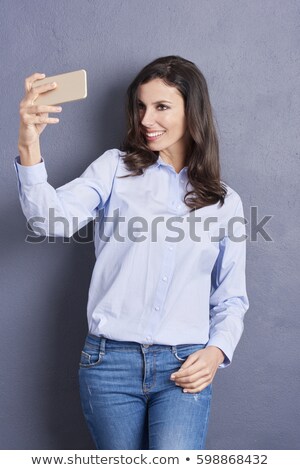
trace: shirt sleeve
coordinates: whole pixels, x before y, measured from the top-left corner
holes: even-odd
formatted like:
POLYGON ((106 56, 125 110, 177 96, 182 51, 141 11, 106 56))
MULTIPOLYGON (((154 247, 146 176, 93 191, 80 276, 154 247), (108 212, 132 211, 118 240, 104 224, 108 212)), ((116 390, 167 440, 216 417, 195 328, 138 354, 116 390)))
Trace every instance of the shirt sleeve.
POLYGON ((34 233, 41 235, 69 238, 81 228, 96 218, 98 210, 104 206, 110 194, 119 159, 119 149, 112 149, 107 151, 87 167, 85 171, 79 177, 56 189, 47 182, 48 177, 43 157, 40 163, 29 166, 20 165, 20 156, 15 157, 14 165, 17 177, 18 192, 22 210, 34 233))
POLYGON ((245 222, 242 202, 240 198, 233 216, 228 223, 228 229, 226 234, 219 242, 220 251, 212 272, 211 281, 210 312, 210 330, 208 346, 216 346, 222 350, 225 355, 224 362, 219 365, 219 368, 225 368, 231 364, 234 351, 241 337, 244 327, 244 316, 249 307, 249 303, 246 288, 245 272, 246 264, 246 237, 245 222))

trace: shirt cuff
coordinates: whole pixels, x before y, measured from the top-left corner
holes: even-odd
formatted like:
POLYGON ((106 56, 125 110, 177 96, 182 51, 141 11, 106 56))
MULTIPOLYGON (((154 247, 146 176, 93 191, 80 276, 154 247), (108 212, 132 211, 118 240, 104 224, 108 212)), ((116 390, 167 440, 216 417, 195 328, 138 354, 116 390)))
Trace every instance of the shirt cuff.
POLYGON ((14 165, 17 176, 21 184, 28 185, 33 185, 38 183, 42 183, 47 181, 47 173, 44 160, 41 156, 41 162, 30 166, 21 165, 20 160, 20 156, 16 156, 14 161, 14 165))
POLYGON ((223 368, 227 367, 231 364, 232 360, 232 355, 231 350, 229 353, 228 346, 225 344, 219 339, 215 338, 211 338, 206 345, 206 347, 209 346, 215 346, 222 350, 225 356, 224 361, 217 367, 219 368, 223 368))

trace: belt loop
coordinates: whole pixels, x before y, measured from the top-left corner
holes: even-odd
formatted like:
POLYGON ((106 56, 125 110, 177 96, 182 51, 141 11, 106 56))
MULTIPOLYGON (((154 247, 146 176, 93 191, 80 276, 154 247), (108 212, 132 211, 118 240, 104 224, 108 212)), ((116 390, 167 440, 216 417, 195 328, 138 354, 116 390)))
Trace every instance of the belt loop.
POLYGON ((105 337, 101 337, 100 348, 100 354, 105 354, 105 349, 106 339, 105 337))
POLYGON ((175 354, 177 353, 177 348, 174 344, 174 346, 172 346, 172 353, 175 354))

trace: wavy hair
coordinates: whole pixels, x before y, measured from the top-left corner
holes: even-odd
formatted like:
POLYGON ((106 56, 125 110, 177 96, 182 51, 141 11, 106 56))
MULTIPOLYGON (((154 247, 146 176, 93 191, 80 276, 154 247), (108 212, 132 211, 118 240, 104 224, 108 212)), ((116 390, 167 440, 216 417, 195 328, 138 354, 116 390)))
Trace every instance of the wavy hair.
POLYGON ((186 121, 191 140, 186 158, 187 166, 187 177, 193 189, 185 194, 184 203, 193 210, 219 202, 222 207, 227 191, 225 186, 220 180, 219 147, 206 80, 200 70, 194 63, 179 56, 172 55, 158 58, 147 65, 141 70, 128 87, 126 97, 127 133, 119 149, 127 153, 122 157, 126 167, 130 174, 121 177, 136 176, 143 174, 145 170, 156 162, 159 156, 159 152, 150 150, 141 128, 137 93, 139 85, 146 83, 156 78, 160 78, 167 85, 176 87, 184 99, 186 121))

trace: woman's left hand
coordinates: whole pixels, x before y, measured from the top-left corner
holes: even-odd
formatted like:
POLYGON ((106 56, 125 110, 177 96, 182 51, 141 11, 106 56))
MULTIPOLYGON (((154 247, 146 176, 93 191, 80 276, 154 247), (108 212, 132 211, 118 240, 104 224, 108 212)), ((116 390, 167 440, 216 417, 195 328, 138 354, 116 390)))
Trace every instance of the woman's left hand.
POLYGON ((188 393, 196 393, 201 391, 209 385, 213 380, 219 366, 224 360, 225 356, 221 349, 215 346, 208 346, 205 348, 197 351, 191 354, 176 373, 171 375, 171 381, 173 376, 175 377, 175 383, 179 386, 183 387, 188 393))

